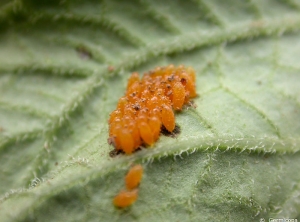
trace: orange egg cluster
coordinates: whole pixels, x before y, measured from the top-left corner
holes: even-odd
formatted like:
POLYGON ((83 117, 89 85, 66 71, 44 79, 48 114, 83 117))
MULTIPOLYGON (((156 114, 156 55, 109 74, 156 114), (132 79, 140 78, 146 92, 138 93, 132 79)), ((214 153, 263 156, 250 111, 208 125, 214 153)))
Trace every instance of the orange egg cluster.
POLYGON ((109 142, 118 150, 123 150, 126 154, 130 154, 142 144, 151 145, 158 140, 162 124, 171 133, 175 127, 175 118, 173 110, 181 110, 184 104, 188 103, 190 99, 196 96, 195 83, 195 71, 191 68, 186 68, 183 66, 177 66, 170 65, 166 67, 159 67, 146 73, 140 80, 139 73, 133 73, 129 79, 125 96, 121 97, 117 105, 117 109, 110 114, 109 125, 110 123, 109 134, 109 142))
POLYGON ((137 188, 139 185, 142 177, 143 171, 143 169, 141 165, 135 165, 130 169, 125 178, 126 190, 121 191, 114 197, 113 202, 116 207, 123 208, 127 207, 134 203, 137 199, 138 194, 138 190, 137 188))

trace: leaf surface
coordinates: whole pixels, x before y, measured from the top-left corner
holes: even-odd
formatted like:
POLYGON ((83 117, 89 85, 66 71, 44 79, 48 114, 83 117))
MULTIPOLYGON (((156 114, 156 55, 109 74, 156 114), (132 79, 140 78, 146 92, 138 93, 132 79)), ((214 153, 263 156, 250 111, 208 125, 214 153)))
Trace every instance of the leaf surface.
POLYGON ((134 1, 53 1, 18 0, 0 2, 0 214, 1 221, 209 221, 257 221, 261 218, 300 218, 300 158, 299 154, 300 144, 300 2, 295 0, 241 1, 236 0, 224 1, 219 0, 161 1, 138 0, 134 1), (107 143, 109 113, 115 109, 117 101, 124 93, 127 79, 132 71, 141 73, 168 64, 192 66, 196 70, 198 98, 194 99, 196 108, 189 107, 176 114, 176 122, 181 128, 181 134, 175 138, 162 136, 153 148, 143 149, 130 156, 119 155, 113 158, 108 155, 112 148, 107 143), (126 210, 115 209, 111 200, 124 186, 124 176, 132 163, 142 163, 145 168, 137 202, 126 210))

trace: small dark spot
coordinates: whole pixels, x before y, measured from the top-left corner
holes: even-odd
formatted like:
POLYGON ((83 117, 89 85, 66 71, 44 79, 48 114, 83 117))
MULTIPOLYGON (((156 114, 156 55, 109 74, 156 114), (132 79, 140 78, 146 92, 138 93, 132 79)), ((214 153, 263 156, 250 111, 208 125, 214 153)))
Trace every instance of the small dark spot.
POLYGON ((3 132, 4 130, 4 128, 2 127, 0 127, 0 132, 3 132))
POLYGON ((166 85, 169 90, 171 87, 171 86, 172 85, 168 84, 166 85))
POLYGON ((169 82, 173 81, 174 79, 174 74, 173 74, 167 78, 169 82))
POLYGON ((114 157, 122 153, 124 154, 125 153, 121 150, 114 149, 109 152, 109 156, 113 158, 114 157))
POLYGON ((172 138, 176 138, 181 132, 180 126, 176 124, 175 127, 175 129, 171 132, 169 132, 162 124, 161 130, 161 134, 164 134, 162 135, 170 137, 172 138))
POLYGON ((181 78, 181 82, 183 86, 184 85, 185 86, 187 82, 188 81, 184 78, 181 78))
MULTIPOLYGON (((125 155, 125 152, 122 150, 113 149, 113 151, 112 149, 109 153, 109 156, 113 158, 121 154, 121 155, 125 155)), ((146 144, 142 144, 142 145, 138 147, 138 148, 133 151, 133 153, 140 151, 141 149, 147 147, 147 146, 146 144)))
POLYGON ((190 100, 187 105, 189 107, 191 107, 195 109, 197 108, 197 104, 194 104, 196 103, 192 100, 190 100))
POLYGON ((137 151, 143 150, 141 149, 146 147, 146 145, 142 144, 142 146, 139 146, 136 150, 135 148, 134 152, 139 152, 137 151))
POLYGON ((58 164, 58 162, 55 162, 55 166, 59 165, 58 164))
POLYGON ((259 79, 257 82, 258 85, 261 85, 262 83, 259 79))
POLYGON ((264 155, 264 159, 268 159, 271 155, 272 154, 267 153, 265 154, 264 155))
POLYGON ((92 58, 92 54, 85 46, 81 45, 79 46, 78 47, 77 45, 76 50, 80 58, 84 60, 90 59, 92 58))
POLYGON ((137 103, 132 106, 136 111, 140 110, 140 105, 137 103))

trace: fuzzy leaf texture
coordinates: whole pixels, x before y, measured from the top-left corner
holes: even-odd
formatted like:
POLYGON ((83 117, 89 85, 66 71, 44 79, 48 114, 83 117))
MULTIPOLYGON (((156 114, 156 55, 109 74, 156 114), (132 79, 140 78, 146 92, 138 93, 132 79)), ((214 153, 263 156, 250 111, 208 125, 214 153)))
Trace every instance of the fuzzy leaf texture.
POLYGON ((142 0, 126 1, 64 0, 3 0, 0 4, 0 221, 227 221, 258 221, 262 218, 300 218, 300 1, 296 0, 180 0, 176 1, 142 0), (153 148, 143 149, 130 156, 120 155, 111 159, 109 152, 113 149, 107 143, 109 113, 115 109, 118 99, 124 94, 127 80, 132 71, 144 72, 168 64, 192 66, 197 72, 197 98, 193 99, 197 107, 185 109, 176 115, 176 122, 181 128, 181 134, 176 138, 162 136, 153 148), (140 163, 145 167, 137 202, 125 210, 115 209, 111 200, 124 186, 124 176, 132 163, 140 163))

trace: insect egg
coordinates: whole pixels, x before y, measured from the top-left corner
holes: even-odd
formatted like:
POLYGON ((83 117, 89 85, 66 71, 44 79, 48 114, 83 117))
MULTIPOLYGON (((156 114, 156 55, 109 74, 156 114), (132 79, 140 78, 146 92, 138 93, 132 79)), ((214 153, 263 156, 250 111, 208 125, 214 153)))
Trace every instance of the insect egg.
POLYGON ((120 139, 120 144, 122 148, 125 153, 132 153, 134 148, 134 140, 132 136, 132 135, 128 129, 125 128, 121 130, 119 135, 118 135, 120 139))
POLYGON ((136 189, 134 190, 129 190, 131 191, 125 190, 124 190, 119 193, 114 197, 113 202, 116 207, 123 208, 127 207, 133 204, 137 199, 138 194, 138 190, 136 189))
POLYGON ((138 123, 139 130, 139 134, 140 132, 141 137, 146 144, 151 145, 154 143, 154 136, 152 131, 148 123, 144 121, 142 121, 138 123))
POLYGON ((125 178, 126 188, 129 190, 135 189, 140 183, 142 177, 143 171, 143 169, 141 165, 135 165, 130 169, 125 178))
POLYGON ((185 97, 185 91, 184 87, 180 82, 176 82, 173 87, 173 108, 176 110, 181 110, 182 107, 184 103, 185 97))

